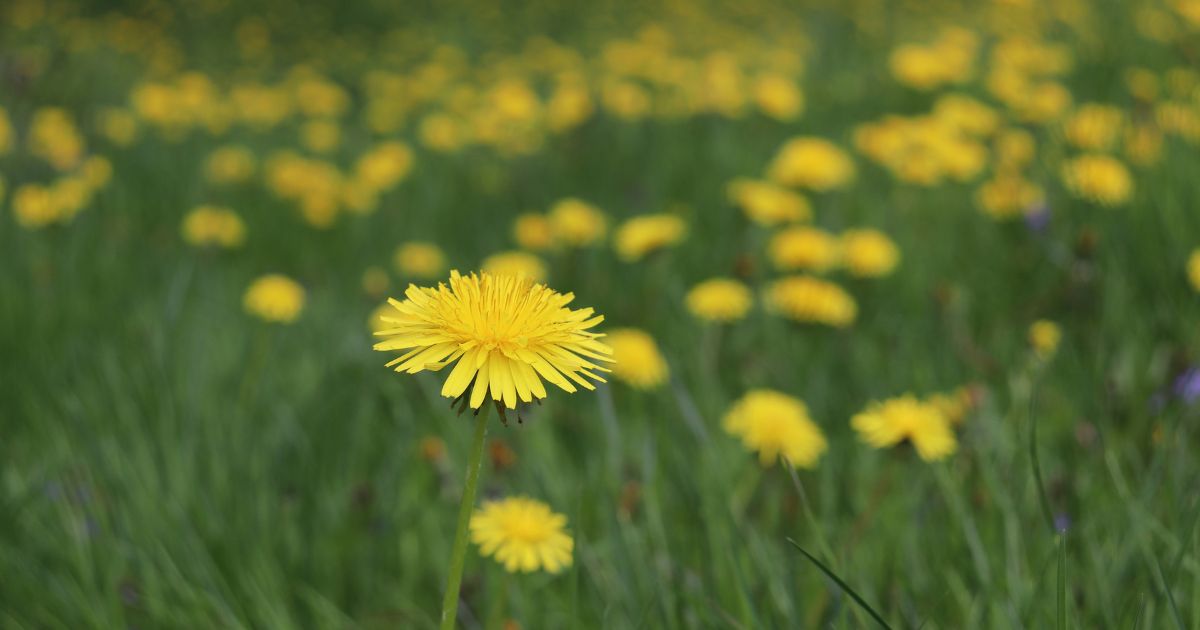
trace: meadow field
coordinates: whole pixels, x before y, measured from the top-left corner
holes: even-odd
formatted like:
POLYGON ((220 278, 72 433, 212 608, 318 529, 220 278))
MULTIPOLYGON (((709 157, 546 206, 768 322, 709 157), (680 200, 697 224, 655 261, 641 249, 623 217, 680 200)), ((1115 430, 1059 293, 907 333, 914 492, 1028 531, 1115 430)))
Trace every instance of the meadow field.
POLYGON ((393 628, 1200 628, 1200 0, 815 0, 808 2, 400 2, 296 3, 273 0, 6 0, 0 3, 0 629, 393 628))

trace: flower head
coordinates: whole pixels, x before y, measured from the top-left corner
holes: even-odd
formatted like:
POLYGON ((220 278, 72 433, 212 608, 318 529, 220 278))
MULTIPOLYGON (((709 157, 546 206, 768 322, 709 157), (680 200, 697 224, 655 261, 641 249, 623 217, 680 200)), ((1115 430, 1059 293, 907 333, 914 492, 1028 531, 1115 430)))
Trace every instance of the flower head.
POLYGON ((632 262, 640 259, 653 252, 675 244, 682 240, 686 231, 686 224, 681 218, 670 214, 655 214, 630 218, 616 229, 614 245, 618 255, 623 261, 632 262))
POLYGON ((853 323, 857 314, 857 305, 853 298, 839 286, 813 277, 800 275, 788 277, 776 281, 767 287, 764 298, 767 310, 798 322, 818 323, 841 328, 853 323))
POLYGON ((496 253, 489 256, 481 262, 481 270, 496 275, 524 276, 536 282, 543 282, 547 277, 548 273, 546 265, 538 256, 523 251, 506 251, 496 253))
POLYGON ((510 573, 543 570, 556 574, 572 564, 573 540, 565 530, 566 517, 551 511, 546 504, 527 497, 519 496, 487 502, 473 514, 470 523, 471 540, 478 545, 483 555, 494 557, 510 573))
POLYGON ((1196 248, 1191 254, 1188 260, 1187 267, 1187 272, 1189 280, 1193 288, 1200 293, 1200 248, 1196 248))
POLYGON ((871 229, 847 230, 840 237, 841 262, 851 274, 861 277, 882 277, 890 274, 899 263, 900 253, 894 242, 882 232, 871 229))
POLYGON ((594 244, 605 236, 607 229, 607 219, 599 209, 584 201, 574 198, 566 198, 558 202, 551 208, 548 218, 556 236, 563 244, 574 247, 584 247, 594 244))
POLYGON ((942 460, 957 450, 957 442, 950 422, 939 407, 933 403, 921 401, 911 394, 881 402, 873 403, 852 418, 851 425, 864 441, 875 448, 886 448, 907 440, 912 443, 921 459, 928 461, 942 460))
POLYGON ((290 323, 296 320, 303 308, 305 300, 305 291, 296 281, 279 274, 269 274, 256 279, 245 292, 243 302, 247 312, 267 322, 280 323, 290 323))
POLYGON ((642 330, 630 328, 622 328, 609 331, 606 340, 608 345, 612 348, 614 364, 612 372, 615 377, 638 389, 654 389, 667 380, 669 371, 667 363, 654 340, 649 334, 642 330))
POLYGON ((1114 206, 1126 202, 1133 192, 1133 180, 1127 168, 1118 160, 1107 155, 1090 154, 1078 157, 1069 161, 1063 166, 1062 175, 1068 189, 1077 197, 1106 206, 1114 206))
POLYGON ((186 215, 182 227, 182 235, 189 244, 199 247, 216 246, 226 248, 235 248, 243 243, 245 235, 245 226, 240 216, 231 209, 213 206, 198 206, 186 215))
POLYGON ((254 154, 247 147, 236 145, 228 145, 214 150, 207 159, 205 167, 206 176, 210 182, 217 184, 225 184, 245 181, 253 175, 257 165, 254 154))
POLYGON ((742 440, 747 449, 757 451, 762 466, 770 466, 781 454, 793 467, 814 468, 819 458, 827 448, 827 443, 818 426, 810 419, 807 408, 802 401, 777 391, 759 388, 750 392, 734 403, 726 413, 722 423, 726 431, 742 440))
POLYGON ((532 251, 544 251, 553 245, 554 237, 553 229, 549 221, 544 215, 536 213, 525 213, 517 217, 513 226, 513 236, 519 247, 532 251))
POLYGON ((527 402, 547 397, 542 378, 569 392, 577 391, 576 384, 587 389, 595 389, 589 380, 604 381, 596 372, 610 371, 594 362, 611 362, 611 350, 597 339, 603 336, 588 330, 604 320, 590 308, 573 310, 567 307, 575 295, 560 294, 527 278, 483 273, 464 276, 453 270, 448 283, 432 288, 409 286, 404 301, 388 299, 395 311, 384 319, 393 326, 377 334, 385 338, 373 347, 379 351, 407 351, 387 364, 398 372, 414 373, 454 366, 442 387, 441 395, 458 400, 470 390, 469 407, 479 409, 488 394, 512 410, 518 401, 527 402))
POLYGON ((800 269, 815 271, 825 271, 837 264, 839 255, 839 242, 835 236, 818 228, 806 226, 795 226, 783 230, 774 235, 768 244, 768 254, 776 268, 784 271, 800 269))
POLYGON ((725 278, 712 278, 696 285, 688 293, 685 299, 688 310, 697 317, 704 320, 725 323, 743 319, 752 305, 752 295, 748 287, 736 280, 725 278))
POLYGON ((439 276, 444 272, 446 265, 445 255, 437 245, 429 242, 419 241, 410 241, 400 245, 395 252, 393 258, 394 266, 399 273, 406 276, 422 279, 429 279, 439 276))
POLYGON ((811 137, 796 137, 784 144, 774 158, 768 168, 768 173, 771 180, 784 185, 804 187, 819 191, 825 191, 843 187, 855 177, 855 166, 851 158, 838 146, 824 139, 811 137))
POLYGON ((746 216, 759 225, 771 227, 779 224, 811 220, 812 211, 807 199, 797 193, 770 182, 741 178, 737 178, 729 183, 726 188, 726 193, 731 202, 741 207, 746 216))
POLYGON ((1047 320, 1038 320, 1031 325, 1028 332, 1029 343, 1038 357, 1043 360, 1051 358, 1057 350, 1062 336, 1061 328, 1054 322, 1047 320))

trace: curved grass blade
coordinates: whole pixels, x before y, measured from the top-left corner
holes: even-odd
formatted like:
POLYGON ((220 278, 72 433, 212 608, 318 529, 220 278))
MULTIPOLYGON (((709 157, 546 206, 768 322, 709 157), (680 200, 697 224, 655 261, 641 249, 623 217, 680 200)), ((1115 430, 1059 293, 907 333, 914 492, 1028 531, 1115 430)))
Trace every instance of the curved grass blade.
POLYGON ((1052 532, 1056 530, 1052 511, 1043 479, 1037 447, 1037 433, 1038 417, 1036 413, 1037 383, 1035 380, 1030 396, 1029 406, 1030 434, 1029 448, 1032 467, 1042 511, 1048 526, 1052 532))
POLYGON ((860 596, 845 582, 815 557, 790 538, 786 540, 801 552, 806 558, 820 569, 826 576, 837 584, 841 590, 849 596, 885 630, 892 630, 890 625, 860 596))

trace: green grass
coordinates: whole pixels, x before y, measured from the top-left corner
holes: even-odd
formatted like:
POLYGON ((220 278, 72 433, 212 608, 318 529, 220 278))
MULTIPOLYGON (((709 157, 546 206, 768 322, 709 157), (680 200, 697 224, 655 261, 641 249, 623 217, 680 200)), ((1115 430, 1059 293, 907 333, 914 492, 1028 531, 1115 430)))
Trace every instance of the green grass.
MULTIPOLYGON (((512 217, 572 195, 595 202, 616 220, 683 202, 691 228, 687 243, 638 266, 618 262, 608 246, 553 258, 551 284, 608 317, 606 325, 635 325, 653 333, 672 366, 670 385, 646 394, 614 382, 593 395, 556 393, 517 423, 489 428, 519 456, 511 469, 484 468, 480 496, 529 494, 567 515, 576 546, 573 568, 560 575, 505 575, 497 564, 469 550, 460 623, 477 628, 502 615, 529 627, 870 627, 863 601, 896 628, 1193 627, 1199 626, 1197 407, 1151 404, 1180 366, 1200 354, 1200 300, 1183 275, 1187 252, 1200 244, 1200 164, 1195 145, 1169 138, 1161 164, 1135 171, 1138 192, 1127 207, 1107 211, 1066 196, 1048 148, 1037 168, 1054 216, 1045 234, 993 221, 972 207, 973 186, 908 188, 858 154, 859 179, 850 191, 812 196, 818 225, 878 227, 897 240, 905 256, 895 276, 871 282, 836 277, 859 301, 860 319, 845 331, 790 325, 760 311, 717 334, 687 316, 682 295, 696 281, 745 269, 756 286, 774 275, 762 253, 767 235, 725 202, 726 181, 759 174, 784 138, 810 133, 848 143, 852 127, 891 111, 923 112, 932 100, 887 80, 885 52, 902 31, 871 40, 835 11, 804 14, 814 49, 806 76, 807 113, 793 124, 757 116, 626 123, 601 114, 530 156, 504 159, 483 148, 446 156, 418 149, 415 171, 368 217, 345 216, 329 231, 312 230, 259 183, 213 189, 200 176, 204 156, 233 137, 263 155, 294 142, 294 120, 271 133, 216 138, 197 132, 175 143, 148 132, 130 148, 111 147, 88 130, 89 145, 113 160, 115 179, 71 225, 34 232, 21 230, 5 208, 0 236, 0 628, 428 628, 436 625, 472 424, 439 396, 439 375, 396 376, 372 350, 360 274, 369 265, 387 266, 399 241, 433 239, 462 270, 510 244, 512 217), (869 402, 910 391, 927 394, 975 382, 986 394, 960 433, 960 451, 945 463, 926 464, 905 448, 874 452, 857 440, 848 419, 869 402), (719 426, 727 405, 753 387, 773 387, 804 399, 831 443, 816 471, 765 469, 719 426), (299 322, 288 327, 259 324, 241 310, 241 293, 254 277, 277 270, 302 281, 310 299, 299 322), (183 213, 205 202, 228 204, 247 219, 249 242, 233 252, 197 252, 178 238, 183 213), (1038 317, 1059 321, 1066 333, 1059 354, 1044 366, 1031 359, 1026 329, 1038 317), (434 465, 419 457, 419 440, 431 434, 446 440, 447 460, 434 465), (1071 521, 1067 536, 1053 531, 1058 517, 1071 521)), ((55 53, 36 82, 0 93, 17 126, 39 105, 64 105, 86 123, 100 106, 124 101, 142 66, 114 52, 70 53, 45 31, 0 39, 0 67, 10 68, 38 41, 55 53)), ((1188 52, 1135 39, 1129 23, 1103 23, 1095 41, 1065 35, 1083 58, 1067 81, 1079 99, 1127 100, 1111 83, 1122 67, 1138 63, 1160 70, 1186 63, 1188 52)), ((177 27, 197 67, 221 76, 227 32, 184 22, 177 27)), ((49 179, 47 167, 18 151, 0 159, 7 186, 49 179)), ((582 40, 604 37, 549 9, 520 19, 582 40)), ((351 116, 340 162, 368 148, 369 134, 351 116)), ((301 53, 280 43, 281 65, 301 53)), ((374 13, 338 18, 363 25, 374 13)), ((472 42, 466 26, 447 35, 472 42)))

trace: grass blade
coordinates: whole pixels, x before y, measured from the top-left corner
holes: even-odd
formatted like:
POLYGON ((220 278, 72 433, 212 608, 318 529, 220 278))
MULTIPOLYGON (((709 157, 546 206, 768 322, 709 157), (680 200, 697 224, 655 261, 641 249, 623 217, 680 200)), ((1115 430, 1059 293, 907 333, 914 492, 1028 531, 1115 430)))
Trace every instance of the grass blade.
POLYGON ((787 538, 788 542, 799 550, 802 554, 828 577, 838 585, 840 589, 850 597, 883 628, 891 630, 891 626, 860 596, 845 582, 815 557, 790 538, 787 538))
POLYGON ((1029 405, 1030 433, 1029 449, 1033 473, 1037 487, 1038 495, 1043 515, 1051 532, 1056 530, 1054 518, 1043 479, 1037 447, 1037 432, 1038 418, 1036 411, 1037 384, 1035 380, 1030 396, 1029 405))
POLYGON ((1066 550, 1065 535, 1059 535, 1056 541, 1058 550, 1057 599, 1057 613, 1056 626, 1057 630, 1066 630, 1067 626, 1066 615, 1066 550))

